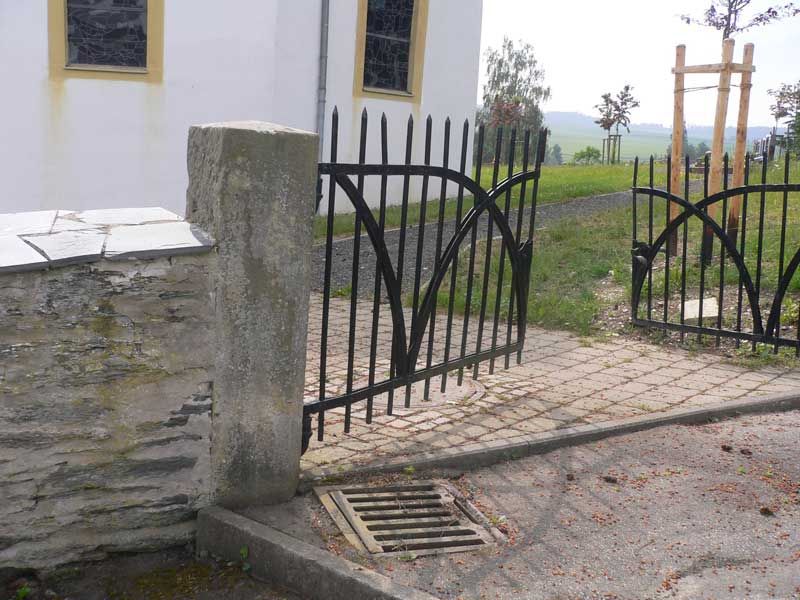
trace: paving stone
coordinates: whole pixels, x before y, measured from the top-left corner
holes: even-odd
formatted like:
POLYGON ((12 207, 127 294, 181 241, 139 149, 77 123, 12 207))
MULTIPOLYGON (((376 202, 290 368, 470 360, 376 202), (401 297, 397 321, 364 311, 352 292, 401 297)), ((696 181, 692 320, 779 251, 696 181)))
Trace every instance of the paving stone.
MULTIPOLYGON (((571 334, 530 328, 521 364, 502 370, 502 361, 497 361, 495 374, 489 375, 487 363, 480 366, 480 380, 487 392, 480 400, 428 410, 425 418, 408 418, 416 412, 404 415, 376 417, 372 426, 363 424, 363 410, 353 409, 354 431, 358 422, 362 422, 357 441, 359 449, 327 463, 342 468, 352 464, 365 464, 475 442, 491 445, 507 441, 515 436, 551 430, 580 423, 595 423, 667 410, 677 406, 698 406, 720 402, 736 397, 761 395, 768 390, 800 389, 800 373, 787 374, 785 370, 774 368, 754 370, 722 362, 720 356, 692 355, 682 350, 654 345, 619 337, 587 347, 571 334)), ((332 299, 329 335, 329 394, 336 395, 342 388, 346 371, 349 299, 332 299)), ((314 442, 303 463, 310 466, 339 445, 355 446, 346 443, 350 436, 342 433, 340 415, 336 433, 322 443, 314 442)), ((369 330, 357 332, 355 372, 366 377, 366 366, 369 354, 369 330)), ((311 344, 309 355, 308 382, 309 397, 315 398, 318 385, 314 380, 318 367, 319 347, 311 344)), ((321 300, 318 296, 312 300, 312 313, 309 319, 310 336, 312 341, 320 326, 321 300)), ((381 343, 390 346, 391 334, 387 311, 381 310, 381 328, 386 334, 381 343)), ((359 315, 371 315, 372 305, 368 302, 359 307, 359 315)), ((456 316, 452 327, 457 337, 461 326, 456 316)), ((439 378, 432 378, 433 389, 439 385, 439 378)), ((447 386, 456 382, 452 373, 447 386)), ((441 352, 440 344, 434 344, 437 352, 441 352)))

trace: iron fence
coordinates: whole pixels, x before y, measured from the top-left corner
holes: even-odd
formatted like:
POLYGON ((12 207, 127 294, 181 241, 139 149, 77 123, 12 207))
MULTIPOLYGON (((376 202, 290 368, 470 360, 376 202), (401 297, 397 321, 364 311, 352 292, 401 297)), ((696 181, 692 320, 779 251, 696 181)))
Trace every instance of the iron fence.
POLYGON ((421 164, 413 164, 414 124, 411 116, 407 123, 402 163, 391 163, 387 118, 382 115, 379 134, 380 164, 366 164, 369 119, 365 109, 360 122, 357 163, 338 162, 340 117, 333 111, 329 161, 320 163, 320 205, 326 212, 319 328, 309 341, 318 354, 317 390, 304 404, 303 451, 307 448, 316 426, 317 439, 324 439, 327 412, 343 410, 343 431, 350 432, 354 405, 363 403, 365 421, 371 424, 376 408, 373 401, 379 394, 385 397, 384 413, 391 415, 397 406, 410 406, 412 384, 423 381, 422 403, 430 398, 432 377, 441 377, 440 389, 444 392, 451 372, 460 386, 466 368, 477 378, 479 363, 489 361, 490 372, 501 357, 506 367, 515 352, 519 361, 526 331, 526 315, 537 192, 547 133, 524 131, 520 161, 515 130, 504 148, 503 131, 497 131, 489 190, 481 186, 484 166, 481 159, 486 140, 483 125, 474 132, 468 120, 461 127, 457 169, 451 168, 451 122, 447 118, 441 131, 441 164, 432 164, 432 117, 426 120, 421 164), (335 236, 342 192, 345 197, 345 212, 352 212, 352 228, 344 238, 335 236), (400 227, 387 229, 387 213, 399 204, 400 227), (348 284, 337 290, 331 281, 341 281, 342 273, 335 272, 348 262, 348 284), (470 166, 473 133, 477 156, 473 171, 470 166), (395 402, 394 391, 405 387, 404 399, 395 402), (341 323, 344 314, 345 327, 332 329, 332 322, 341 323), (400 189, 399 198, 391 198, 391 189, 400 189), (412 189, 419 192, 419 203, 415 205, 412 189), (438 182, 438 195, 429 193, 438 182), (340 350, 332 357, 334 344, 340 350), (403 185, 391 186, 392 179, 403 185))
POLYGON ((798 173, 787 154, 780 163, 770 163, 766 154, 755 160, 749 154, 745 160, 743 185, 729 188, 729 158, 724 156, 722 190, 709 194, 709 160, 707 156, 701 174, 693 183, 688 156, 683 169, 683 190, 670 190, 672 163, 667 160, 665 173, 655 173, 653 160, 648 161, 647 185, 640 185, 639 160, 634 165, 633 201, 631 314, 633 325, 678 332, 681 342, 694 335, 699 343, 713 341, 718 346, 726 339, 739 348, 744 341, 754 350, 766 343, 775 353, 782 346, 792 347, 800 355, 800 210, 797 205, 800 182, 790 182, 798 173), (691 201, 692 189, 702 185, 701 199, 691 201), (678 205, 680 213, 670 216, 670 202, 678 205), (666 185, 660 188, 655 181, 665 174, 666 185))

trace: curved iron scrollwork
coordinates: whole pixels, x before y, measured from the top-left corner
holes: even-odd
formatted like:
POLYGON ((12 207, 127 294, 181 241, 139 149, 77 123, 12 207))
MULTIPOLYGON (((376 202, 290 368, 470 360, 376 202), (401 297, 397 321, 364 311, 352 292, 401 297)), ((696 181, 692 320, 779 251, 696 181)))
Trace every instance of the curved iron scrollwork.
MULTIPOLYGON (((389 393, 388 414, 393 410, 393 390, 407 387, 405 403, 408 407, 410 384, 424 380, 426 398, 432 377, 441 376, 444 389, 448 372, 464 369, 489 359, 493 370, 495 359, 520 352, 524 343, 536 200, 547 134, 545 129, 532 138, 530 131, 523 134, 521 167, 515 171, 516 131, 510 132, 506 156, 502 151, 506 138, 502 129, 498 130, 492 169, 492 186, 488 190, 480 185, 485 131, 481 125, 476 132, 476 178, 466 173, 471 147, 469 121, 463 122, 459 170, 450 168, 450 119, 444 125, 442 165, 431 165, 432 121, 429 116, 425 125, 424 164, 412 164, 413 118, 407 124, 404 164, 389 164, 386 115, 381 118, 381 164, 366 164, 367 114, 362 112, 358 163, 338 162, 338 110, 333 112, 330 161, 319 164, 320 178, 327 177, 327 227, 321 321, 319 391, 317 398, 305 401, 302 450, 306 450, 313 434, 312 415, 317 414, 317 438, 323 440, 326 411, 345 406, 344 429, 349 431, 352 404, 366 400, 367 422, 372 422, 372 399, 379 394, 389 393), (432 359, 438 296, 450 273, 450 295, 455 287, 460 251, 467 245, 471 252, 468 278, 472 274, 479 221, 486 216, 488 239, 499 240, 501 273, 507 256, 511 274, 506 343, 498 343, 502 273, 498 282, 491 341, 482 348, 480 338, 473 353, 466 350, 466 335, 468 324, 464 323, 462 344, 451 334, 454 306, 451 298, 448 307, 444 358, 432 359), (337 190, 343 192, 354 215, 352 261, 346 389, 329 397, 326 382, 328 370, 334 214, 337 190), (357 309, 367 300, 358 298, 361 233, 362 226, 376 258, 368 384, 354 389, 354 343, 357 309), (394 260, 386 242, 385 219, 389 178, 402 178, 402 216, 399 250, 394 260), (379 314, 384 296, 388 301, 392 333, 389 377, 377 381, 376 355, 379 314), (417 240, 416 255, 405 256, 405 236, 412 231, 407 222, 411 178, 423 179, 418 222, 413 229, 417 240), (404 262, 411 256, 416 264, 411 306, 403 306, 404 262), (438 200, 437 235, 424 238, 427 205, 438 200), (380 203, 372 209, 365 196, 365 181, 371 177, 380 179, 380 203), (434 246, 432 270, 426 287, 421 282, 423 255, 429 255, 434 246), (428 199, 429 181, 441 182, 438 198, 428 199), (456 214, 448 219, 449 235, 445 230, 445 206, 456 203, 456 214), (518 205, 511 210, 512 189, 518 189, 518 205), (448 198, 449 189, 458 188, 457 198, 448 198), (501 167, 507 170, 507 177, 498 182, 501 167), (522 224, 527 212, 529 223, 527 234, 522 224), (516 328, 516 339, 512 341, 512 320, 516 328), (473 204, 467 209, 465 203, 471 195, 473 204), (410 327, 405 311, 411 310, 410 327), (497 205, 504 198, 504 208, 497 205)), ((480 307, 473 307, 481 314, 479 326, 482 336, 487 305, 485 289, 480 307)), ((487 266, 492 251, 486 250, 487 266)), ((470 319, 468 305, 464 319, 470 319)))
MULTIPOLYGON (((798 225, 786 219, 791 210, 788 201, 789 193, 800 192, 800 183, 789 183, 790 157, 785 157, 783 183, 768 183, 767 156, 762 157, 761 183, 749 183, 752 158, 748 155, 745 161, 744 184, 728 188, 728 156, 724 158, 724 189, 693 203, 686 199, 690 187, 688 158, 684 178, 684 196, 653 186, 653 158, 650 159, 650 186, 637 186, 638 158, 634 168, 631 314, 634 325, 681 332, 681 338, 687 333, 713 336, 718 340, 724 337, 750 342, 754 349, 758 343, 793 347, 800 356, 800 315, 792 315, 797 321, 795 340, 780 335, 781 314, 787 291, 800 266, 800 248, 785 264, 787 228, 798 225), (687 291, 686 265, 692 258, 687 256, 688 222, 693 216, 701 222, 702 241, 698 260, 700 267, 698 324, 687 324, 684 313, 687 291), (736 270, 736 281, 735 326, 723 324, 723 316, 726 285, 725 268, 729 262, 736 270), (663 285, 662 315, 654 315, 652 308, 653 278, 657 261, 663 255, 665 262, 661 277, 663 285), (676 216, 667 208, 665 226, 655 236, 653 198, 663 199, 666 205, 677 205, 680 211, 676 216), (637 208, 643 195, 647 197, 647 241, 638 240, 637 208), (763 283, 762 272, 768 259, 779 266, 775 290, 767 290, 763 283), (716 289, 717 314, 708 319, 703 311, 705 285, 716 289), (671 290, 669 276, 670 259, 673 253, 681 260, 681 274, 678 283, 671 290), (779 240, 776 256, 764 257, 768 235, 779 240), (679 317, 670 317, 668 307, 679 293, 679 317), (718 281, 707 281, 705 273, 713 265, 719 273, 718 281), (683 240, 681 257, 677 256, 677 244, 671 245, 681 231, 683 240), (720 247, 719 260, 714 263, 711 256, 715 239, 720 247), (748 210, 751 223, 757 217, 754 233, 748 238, 748 210), (743 314, 749 314, 752 325, 747 332, 743 327, 743 314), (765 233, 765 220, 775 231, 765 233), (647 315, 641 315, 643 302, 647 304, 647 315), (722 217, 716 219, 720 206, 722 217), (769 313, 764 325, 764 311, 769 313)), ((708 190, 709 166, 707 158, 704 167, 704 189, 708 190)), ((673 165, 667 159, 668 180, 673 165)))

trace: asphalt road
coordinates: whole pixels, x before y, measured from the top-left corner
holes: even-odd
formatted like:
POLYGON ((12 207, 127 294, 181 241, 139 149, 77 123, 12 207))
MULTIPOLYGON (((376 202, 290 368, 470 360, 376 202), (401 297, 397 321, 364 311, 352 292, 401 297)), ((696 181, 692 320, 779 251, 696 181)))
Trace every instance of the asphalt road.
POLYGON ((768 598, 795 599, 800 597, 800 463, 796 458, 800 433, 800 411, 790 413, 750 416, 708 425, 667 427, 515 461, 467 474, 460 483, 487 512, 507 521, 512 543, 499 549, 418 558, 412 561, 380 560, 377 568, 394 579, 446 599, 686 598, 768 598))

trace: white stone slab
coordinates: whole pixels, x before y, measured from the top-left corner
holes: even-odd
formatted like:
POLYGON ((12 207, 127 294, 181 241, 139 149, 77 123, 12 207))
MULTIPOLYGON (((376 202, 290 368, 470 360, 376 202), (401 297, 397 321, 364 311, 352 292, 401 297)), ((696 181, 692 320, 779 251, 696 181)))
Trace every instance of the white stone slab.
POLYGON ((48 257, 54 265, 59 265, 90 262, 98 260, 102 257, 103 249, 107 234, 104 230, 95 228, 86 230, 68 231, 38 236, 28 236, 24 238, 28 243, 36 247, 48 257))
POLYGON ((105 247, 105 257, 111 260, 142 258, 201 252, 207 250, 213 246, 213 240, 209 239, 201 230, 184 221, 170 223, 163 223, 128 226, 120 226, 111 228, 105 247))
POLYGON ((58 233, 64 231, 75 231, 91 229, 104 229, 103 225, 88 224, 75 218, 78 213, 76 211, 68 210, 59 210, 50 232, 53 233, 58 233))
POLYGON ((148 223, 167 221, 183 221, 180 216, 168 210, 158 207, 144 207, 140 208, 103 209, 82 211, 69 216, 76 220, 91 225, 136 225, 148 223))
POLYGON ((47 268, 49 264, 47 259, 17 236, 13 235, 0 236, 0 272, 11 272, 37 270, 47 268))
POLYGON ((38 211, 0 214, 0 236, 5 235, 19 235, 48 233, 56 217, 57 210, 47 210, 45 211, 38 211))
MULTIPOLYGON (((697 299, 684 302, 684 319, 686 322, 691 321, 698 321, 700 316, 700 300, 697 299)), ((703 299, 702 313, 704 320, 710 318, 714 318, 718 317, 719 307, 716 297, 707 297, 703 299)))

